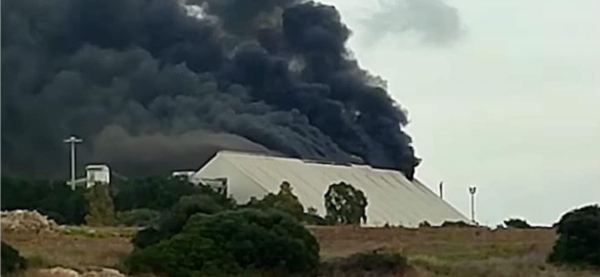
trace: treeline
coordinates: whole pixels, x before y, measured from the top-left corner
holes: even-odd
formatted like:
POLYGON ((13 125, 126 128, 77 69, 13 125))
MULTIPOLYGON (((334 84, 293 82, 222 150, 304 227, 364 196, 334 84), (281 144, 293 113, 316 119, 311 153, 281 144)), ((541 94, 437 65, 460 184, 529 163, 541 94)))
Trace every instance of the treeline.
MULTIPOLYGON (((207 186, 191 184, 185 180, 174 178, 147 178, 116 183, 110 186, 97 185, 89 189, 72 190, 62 182, 27 181, 3 178, 3 189, 7 188, 8 193, 2 193, 4 209, 35 209, 55 219, 62 218, 62 223, 97 225, 128 224, 145 226, 133 238, 134 251, 123 262, 129 274, 140 274, 151 272, 161 275, 177 277, 200 276, 232 276, 244 273, 248 276, 315 276, 320 267, 319 246, 316 240, 302 224, 358 224, 366 220, 367 199, 363 192, 349 184, 332 184, 323 197, 326 210, 326 217, 319 216, 314 207, 305 208, 294 193, 291 183, 282 182, 278 193, 270 193, 259 199, 254 198, 240 206, 232 199, 216 192, 207 186), (66 199, 75 198, 77 204, 67 207, 54 200, 62 198, 66 199), (10 202, 4 203, 17 190, 22 194, 10 202), (71 209, 78 210, 77 216, 67 216, 71 209)), ((391 271, 405 266, 404 259, 398 255, 398 263, 391 271)))
POLYGON ((208 186, 191 184, 186 179, 165 177, 153 177, 114 182, 108 187, 96 187, 92 189, 78 188, 74 191, 62 181, 48 180, 30 180, 2 177, 2 210, 13 210, 18 209, 35 210, 46 215, 60 224, 78 225, 83 224, 113 224, 145 226, 156 222, 160 217, 170 213, 177 207, 197 205, 210 210, 232 210, 246 208, 263 210, 272 209, 287 213, 300 222, 313 225, 358 224, 367 220, 366 214, 367 198, 362 191, 347 183, 332 184, 322 197, 326 208, 326 217, 318 216, 316 207, 304 207, 294 192, 291 184, 283 181, 277 193, 269 193, 260 199, 252 198, 249 202, 238 205, 234 200, 216 192, 208 186))
POLYGON ((3 176, 1 179, 1 210, 14 210, 18 209, 35 210, 50 217, 58 223, 63 224, 75 224, 77 225, 85 223, 84 219, 87 212, 87 203, 84 195, 86 189, 78 189, 74 191, 63 181, 51 180, 43 180, 39 179, 33 180, 17 179, 3 176))
MULTIPOLYGON (((358 224, 366 219, 365 211, 367 204, 367 199, 363 192, 346 183, 332 184, 324 195, 327 216, 321 218, 313 207, 305 208, 294 193, 292 185, 283 181, 277 193, 269 193, 260 199, 252 198, 247 204, 239 205, 224 196, 203 188, 203 194, 183 196, 155 222, 137 233, 132 242, 136 249, 123 261, 130 274, 152 272, 156 274, 176 277, 199 276, 235 276, 241 274, 248 276, 316 276, 320 268, 319 246, 316 240, 301 223, 314 224, 358 224)), ((391 267, 384 269, 390 271, 402 271, 406 265, 404 258, 397 254, 393 256, 391 267)))
MULTIPOLYGON (((304 207, 294 193, 292 184, 283 181, 277 193, 269 193, 260 199, 254 198, 247 203, 241 205, 203 185, 195 186, 184 180, 169 178, 147 178, 115 183, 111 186, 98 185, 91 189, 71 190, 64 182, 32 180, 20 180, 2 177, 2 209, 35 209, 62 223, 73 224, 89 223, 108 224, 116 223, 146 226, 131 239, 135 249, 123 262, 129 274, 140 274, 150 272, 161 275, 177 277, 200 276, 233 276, 243 273, 249 276, 315 276, 320 269, 319 246, 314 238, 302 224, 359 224, 367 220, 365 211, 368 204, 367 197, 363 192, 349 184, 342 183, 330 185, 323 198, 327 216, 321 218, 314 207, 304 207)), ((558 237, 548 259, 548 263, 600 268, 600 239, 600 207, 593 205, 573 210, 563 216, 556 226, 558 237)), ((370 265, 386 259, 393 263, 393 272, 406 267, 406 260, 395 253, 372 253, 345 261, 354 264, 366 261, 370 265)), ((504 223, 511 228, 531 228, 525 220, 511 219, 504 223)), ((16 254, 2 258, 3 267, 6 260, 14 261, 8 270, 19 267, 24 263, 16 254)))
MULTIPOLYGON (((78 225, 86 223, 85 219, 90 211, 90 202, 89 195, 94 193, 91 189, 79 188, 72 190, 64 181, 50 180, 33 180, 19 179, 2 176, 1 210, 14 210, 18 209, 35 210, 46 215, 60 224, 67 224, 78 225)), ((116 215, 137 214, 156 214, 168 210, 184 196, 195 195, 209 195, 222 202, 230 202, 233 201, 217 194, 207 187, 203 186, 195 186, 185 181, 175 178, 153 177, 151 178, 135 179, 117 182, 108 186, 108 195, 116 215)))

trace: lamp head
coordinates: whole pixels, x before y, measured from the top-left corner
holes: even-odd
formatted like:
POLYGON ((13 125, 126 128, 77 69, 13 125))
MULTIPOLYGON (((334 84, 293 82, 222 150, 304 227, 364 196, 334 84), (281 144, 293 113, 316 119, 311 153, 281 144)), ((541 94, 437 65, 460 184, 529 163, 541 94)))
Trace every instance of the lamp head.
POLYGON ((469 193, 471 194, 475 194, 476 192, 476 187, 469 187, 469 193))

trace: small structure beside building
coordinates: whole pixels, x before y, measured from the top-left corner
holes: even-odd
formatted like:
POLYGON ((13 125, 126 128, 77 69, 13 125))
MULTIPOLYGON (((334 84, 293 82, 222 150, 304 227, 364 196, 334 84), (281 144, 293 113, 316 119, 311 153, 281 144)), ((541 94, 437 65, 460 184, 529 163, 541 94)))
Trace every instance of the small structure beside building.
POLYGON ((228 195, 227 184, 227 178, 203 178, 196 175, 196 171, 174 171, 171 175, 172 178, 181 178, 195 185, 201 184, 207 186, 211 188, 215 191, 219 193, 224 195, 228 195))
POLYGON ((107 165, 103 164, 91 164, 86 166, 86 187, 89 188, 95 185, 99 184, 106 185, 110 184, 110 169, 107 165))

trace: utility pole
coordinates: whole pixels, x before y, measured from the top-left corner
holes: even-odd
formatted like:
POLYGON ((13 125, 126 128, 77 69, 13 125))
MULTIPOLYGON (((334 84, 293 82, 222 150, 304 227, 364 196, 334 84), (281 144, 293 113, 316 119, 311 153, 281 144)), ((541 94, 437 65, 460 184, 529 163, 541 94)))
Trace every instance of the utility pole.
POLYGON ((75 154, 75 145, 82 142, 82 139, 76 138, 75 136, 71 136, 68 138, 63 140, 64 143, 66 143, 70 144, 71 158, 71 187, 74 191, 75 187, 75 178, 76 174, 75 169, 76 171, 75 154))
POLYGON ((441 199, 443 199, 443 181, 441 181, 439 185, 439 194, 441 199))
POLYGON ((471 196, 471 220, 473 224, 476 224, 475 217, 475 199, 476 187, 474 186, 470 187, 469 188, 469 192, 471 196))

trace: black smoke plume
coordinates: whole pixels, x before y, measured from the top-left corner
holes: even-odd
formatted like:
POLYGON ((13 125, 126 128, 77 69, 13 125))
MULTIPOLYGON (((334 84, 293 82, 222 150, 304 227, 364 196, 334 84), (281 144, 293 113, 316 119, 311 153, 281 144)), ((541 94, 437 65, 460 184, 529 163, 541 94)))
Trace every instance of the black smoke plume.
POLYGON ((379 167, 399 169, 411 179, 418 164, 409 136, 401 130, 407 122, 406 116, 388 94, 378 78, 361 69, 344 45, 351 32, 340 20, 340 16, 334 7, 314 3, 291 0, 50 0, 2 0, 2 174, 60 177, 68 175, 68 147, 61 140, 74 133, 85 141, 78 149, 79 167, 91 162, 107 162, 114 170, 127 175, 150 175, 177 169, 196 169, 217 150, 226 149, 281 154, 292 157, 350 162, 363 162, 379 167))

